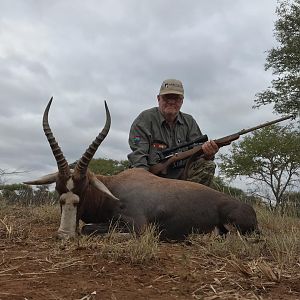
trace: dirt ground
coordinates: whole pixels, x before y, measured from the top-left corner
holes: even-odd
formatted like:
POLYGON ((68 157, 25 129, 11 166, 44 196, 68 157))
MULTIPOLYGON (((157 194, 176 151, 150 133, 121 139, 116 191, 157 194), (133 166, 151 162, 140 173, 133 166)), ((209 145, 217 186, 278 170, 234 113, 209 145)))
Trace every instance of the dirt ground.
POLYGON ((300 266, 295 266, 295 270, 291 272, 282 272, 279 278, 265 269, 265 272, 254 272, 257 262, 242 262, 224 257, 210 256, 202 253, 201 248, 188 244, 176 244, 160 243, 156 258, 145 263, 132 263, 125 258, 115 260, 110 258, 106 258, 99 254, 99 247, 82 247, 78 241, 70 244, 63 244, 55 238, 57 224, 30 224, 24 220, 24 234, 10 239, 4 230, 0 231, 0 299, 79 299, 83 300, 106 299, 269 299, 300 299, 300 266))

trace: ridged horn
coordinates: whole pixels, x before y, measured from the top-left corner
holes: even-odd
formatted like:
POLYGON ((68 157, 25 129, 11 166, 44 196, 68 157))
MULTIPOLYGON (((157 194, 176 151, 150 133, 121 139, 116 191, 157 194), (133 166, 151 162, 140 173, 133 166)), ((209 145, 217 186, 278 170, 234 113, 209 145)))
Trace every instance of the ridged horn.
POLYGON ((96 138, 88 148, 82 156, 80 160, 78 162, 75 168, 74 172, 77 172, 82 175, 85 175, 87 171, 88 166, 95 153, 100 145, 107 135, 109 131, 111 123, 111 118, 109 110, 106 101, 104 101, 105 105, 106 115, 106 122, 104 127, 97 137, 96 138))
POLYGON ((70 174, 70 169, 61 149, 55 139, 50 128, 48 120, 48 115, 49 111, 53 98, 52 96, 44 112, 43 119, 43 129, 51 148, 54 156, 56 160, 58 168, 60 174, 69 176, 70 174))

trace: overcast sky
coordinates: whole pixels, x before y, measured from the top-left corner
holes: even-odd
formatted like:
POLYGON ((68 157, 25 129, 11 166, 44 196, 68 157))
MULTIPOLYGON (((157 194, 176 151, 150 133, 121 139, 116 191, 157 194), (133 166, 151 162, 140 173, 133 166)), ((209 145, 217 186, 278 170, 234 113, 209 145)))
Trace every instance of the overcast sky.
POLYGON ((185 88, 185 98, 182 111, 192 114, 199 124, 202 131, 214 139, 278 117, 272 114, 272 106, 252 110, 254 95, 268 87, 272 78, 271 72, 264 71, 267 50, 277 45, 273 36, 276 4, 276 0, 186 0, 182 1, 160 0, 143 1, 139 0, 81 1, 76 0, 44 1, 32 0, 22 1, 0 0, 0 89, 1 93, 0 128, 0 168, 8 171, 25 170, 31 172, 9 179, 18 182, 35 178, 56 170, 56 163, 43 132, 41 122, 44 109, 51 96, 55 97, 49 115, 51 128, 68 161, 72 162, 79 158, 101 129, 105 121, 103 101, 107 100, 112 116, 112 124, 110 132, 94 157, 125 159, 130 150, 127 142, 130 125, 140 111, 157 105, 156 98, 161 82, 168 77, 182 80, 185 88))

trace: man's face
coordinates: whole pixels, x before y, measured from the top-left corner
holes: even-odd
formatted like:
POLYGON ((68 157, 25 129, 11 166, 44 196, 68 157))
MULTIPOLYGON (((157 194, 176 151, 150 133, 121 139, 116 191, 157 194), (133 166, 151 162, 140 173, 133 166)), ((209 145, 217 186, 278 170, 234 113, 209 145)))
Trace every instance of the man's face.
POLYGON ((163 116, 168 117, 176 117, 180 110, 183 102, 183 97, 182 95, 174 94, 166 94, 164 95, 158 95, 157 100, 158 98, 159 109, 163 116))

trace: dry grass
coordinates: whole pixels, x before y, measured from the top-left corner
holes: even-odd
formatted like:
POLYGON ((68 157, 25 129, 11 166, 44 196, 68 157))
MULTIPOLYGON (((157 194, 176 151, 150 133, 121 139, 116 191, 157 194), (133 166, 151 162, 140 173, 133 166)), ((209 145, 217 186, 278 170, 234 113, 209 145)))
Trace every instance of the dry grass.
POLYGON ((41 224, 52 224, 54 223, 59 224, 60 222, 60 209, 58 205, 50 205, 44 204, 44 205, 33 207, 29 207, 27 208, 30 215, 30 218, 32 223, 41 224))
POLYGON ((115 232, 111 232, 108 236, 104 237, 102 241, 99 255, 111 259, 120 261, 124 260, 134 264, 143 263, 147 263, 155 259, 157 253, 158 247, 158 243, 159 239, 155 232, 155 228, 153 226, 149 226, 140 237, 133 235, 127 236, 123 241, 122 235, 116 231, 115 232))
POLYGON ((258 216, 263 236, 265 239, 265 255, 270 257, 280 265, 284 265, 286 266, 295 264, 300 262, 299 258, 300 248, 300 219, 295 217, 291 217, 286 215, 280 215, 279 213, 273 212, 272 213, 265 209, 257 209, 258 216))
MULTIPOLYGON (((300 243, 300 219, 273 213, 262 207, 257 207, 256 209, 262 234, 261 236, 254 235, 246 237, 241 236, 237 233, 229 234, 224 238, 214 235, 191 235, 188 240, 191 245, 208 256, 225 257, 233 256, 239 259, 256 260, 266 259, 271 261, 282 267, 287 267, 299 263, 300 243)), ((129 237, 119 232, 115 227, 111 228, 110 233, 100 238, 83 236, 71 243, 70 247, 90 249, 97 248, 98 254, 111 259, 120 260, 126 259, 132 263, 142 263, 154 259, 159 249, 159 237, 154 226, 149 226, 145 231, 143 235, 139 237, 132 235, 129 237)), ((45 225, 49 224, 59 224, 60 218, 60 211, 58 205, 45 205, 33 207, 10 206, 0 201, 0 236, 9 239, 24 239, 28 238, 31 227, 37 224, 41 224, 45 225), (27 223, 24 227, 24 216, 27 223)))
POLYGON ((52 224, 54 223, 59 224, 60 220, 60 215, 58 206, 49 205, 35 206, 27 207, 15 205, 8 205, 0 201, 0 238, 4 237, 10 240, 25 240, 29 238, 31 234, 31 228, 39 224, 52 224))
POLYGON ((18 219, 13 216, 5 215, 4 217, 0 218, 0 238, 4 238, 13 241, 21 241, 26 240, 30 235, 31 227, 30 223, 28 226, 24 227, 24 223, 22 222, 18 219))
MULTIPOLYGON (((143 293, 147 292, 151 295, 163 295, 162 299, 172 299, 176 298, 191 299, 266 299, 271 291, 274 299, 283 290, 287 298, 294 299, 300 298, 299 284, 300 278, 300 238, 300 219, 274 214, 261 207, 256 208, 262 235, 242 236, 236 233, 230 234, 225 238, 214 235, 191 235, 185 243, 170 244, 161 243, 154 227, 149 226, 141 237, 120 234, 115 227, 111 228, 110 233, 102 237, 82 236, 68 242, 61 242, 48 235, 54 236, 59 225, 60 213, 58 206, 47 205, 38 207, 7 206, 0 201, 0 244, 6 245, 2 248, 2 263, 0 260, 0 280, 7 283, 7 289, 0 292, 0 299, 6 293, 12 295, 15 290, 9 287, 9 282, 28 282, 27 288, 47 278, 47 285, 52 283, 52 291, 63 278, 62 274, 74 274, 74 278, 84 276, 91 281, 84 281, 91 286, 91 290, 83 289, 82 296, 63 297, 59 294, 50 299, 79 299, 94 292, 93 279, 97 277, 98 283, 106 282, 104 291, 109 291, 111 283, 116 282, 121 286, 119 296, 128 285, 143 288, 143 293)), ((116 299, 127 298, 121 296, 116 299)))
POLYGON ((95 249, 98 256, 116 261, 126 261, 133 264, 146 263, 155 260, 158 251, 159 243, 159 237, 154 226, 149 225, 140 237, 134 234, 122 233, 118 231, 116 226, 111 228, 108 234, 101 236, 103 237, 95 236, 83 236, 77 239, 71 246, 80 249, 95 249))

